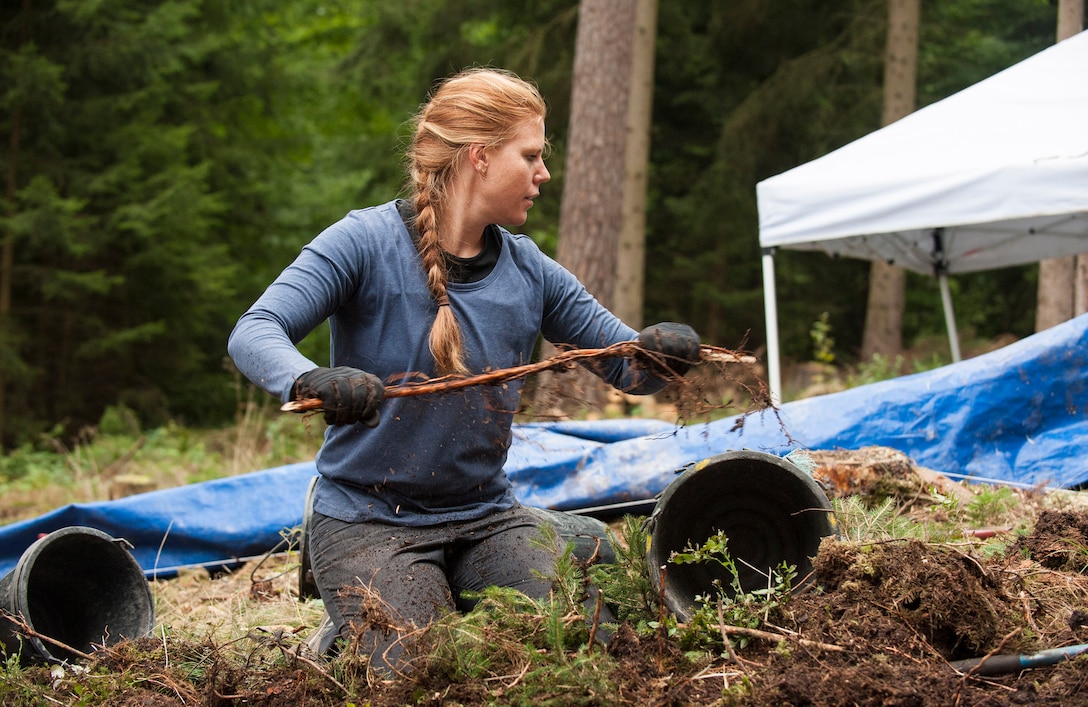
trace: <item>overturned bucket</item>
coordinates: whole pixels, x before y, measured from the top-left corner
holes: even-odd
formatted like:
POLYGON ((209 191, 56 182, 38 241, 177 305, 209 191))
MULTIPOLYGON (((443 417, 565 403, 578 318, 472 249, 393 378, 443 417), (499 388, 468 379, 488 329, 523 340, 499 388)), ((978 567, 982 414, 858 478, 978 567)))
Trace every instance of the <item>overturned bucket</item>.
POLYGON ((812 570, 811 558, 816 555, 822 538, 837 534, 831 503, 817 481, 790 462, 772 454, 748 450, 728 452, 699 462, 679 475, 663 492, 647 522, 647 563, 655 589, 662 595, 667 608, 682 621, 689 620, 698 595, 713 594, 715 579, 729 593, 734 578, 716 563, 675 564, 669 561, 672 554, 703 545, 709 537, 720 531, 726 536, 728 552, 737 567, 740 586, 745 593, 766 588, 771 572, 784 563, 795 567, 799 578, 804 579, 812 570))
POLYGON ((122 541, 94 528, 74 526, 55 531, 38 539, 24 552, 15 568, 0 580, 0 640, 7 655, 19 654, 22 659, 53 660, 74 660, 79 656, 62 646, 85 653, 91 652, 96 645, 108 645, 150 634, 154 624, 154 603, 148 582, 142 570, 122 541), (52 639, 61 645, 33 636, 25 636, 16 621, 8 618, 9 614, 35 633, 52 639))

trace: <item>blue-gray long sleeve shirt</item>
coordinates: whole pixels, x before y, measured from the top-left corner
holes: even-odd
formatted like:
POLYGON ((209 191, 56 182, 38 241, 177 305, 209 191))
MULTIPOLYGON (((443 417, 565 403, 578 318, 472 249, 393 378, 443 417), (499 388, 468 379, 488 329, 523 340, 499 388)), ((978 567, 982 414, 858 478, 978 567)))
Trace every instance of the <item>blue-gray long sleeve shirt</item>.
MULTIPOLYGON (((427 338, 438 308, 427 287, 421 259, 393 201, 383 205, 354 211, 312 240, 240 319, 229 339, 228 351, 241 372, 258 386, 288 402, 297 376, 318 366, 301 354, 295 345, 327 318, 331 322, 331 366, 349 366, 367 371, 385 380, 407 373, 436 376, 427 338)), ((471 387, 445 394, 392 398, 382 402, 380 424, 372 429, 360 424, 329 427, 316 461, 322 477, 315 490, 314 510, 350 522, 373 520, 402 525, 423 526, 482 517, 516 502, 503 469, 524 381, 518 380, 499 385, 471 387)), ((529 363, 539 335, 556 344, 592 349, 635 339, 638 334, 598 303, 570 272, 542 253, 530 238, 501 230, 501 251, 493 270, 479 282, 448 284, 449 297, 463 336, 467 366, 472 374, 529 363)), ((665 383, 621 358, 600 361, 599 374, 617 388, 638 393, 656 393, 665 383)))

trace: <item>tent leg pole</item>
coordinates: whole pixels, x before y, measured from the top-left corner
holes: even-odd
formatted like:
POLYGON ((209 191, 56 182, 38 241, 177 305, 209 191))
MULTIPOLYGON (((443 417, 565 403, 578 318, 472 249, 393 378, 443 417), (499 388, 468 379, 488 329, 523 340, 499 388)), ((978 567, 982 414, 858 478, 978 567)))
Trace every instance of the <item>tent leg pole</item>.
POLYGON ((768 382, 770 390, 771 403, 776 406, 781 403, 781 378, 777 311, 773 249, 765 249, 762 256, 767 345, 768 382))
POLYGON ((961 360, 961 355, 957 329, 948 282, 947 274, 943 273, 938 277, 942 302, 948 335, 950 349, 953 364, 961 360))

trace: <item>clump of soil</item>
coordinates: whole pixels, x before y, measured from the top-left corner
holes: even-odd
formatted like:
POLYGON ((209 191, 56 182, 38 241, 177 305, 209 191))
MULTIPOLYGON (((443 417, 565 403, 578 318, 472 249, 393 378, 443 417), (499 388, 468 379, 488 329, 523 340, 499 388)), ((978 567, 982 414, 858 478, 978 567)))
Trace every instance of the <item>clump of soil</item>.
MULTIPOLYGON (((1015 552, 985 561, 948 544, 932 545, 913 540, 866 544, 825 541, 815 561, 812 589, 790 600, 766 622, 779 627, 784 638, 777 647, 747 650, 737 657, 753 666, 750 693, 732 704, 877 705, 983 704, 988 705, 1041 704, 1088 704, 1088 696, 1080 692, 1088 682, 1088 656, 1055 666, 1006 675, 981 677, 958 672, 951 662, 995 653, 1020 654, 1084 642, 1088 588, 1082 580, 1039 570, 1038 564, 1022 562, 1015 552)), ((1053 548, 1055 524, 1064 529, 1064 538, 1080 532, 1088 520, 1086 513, 1042 514, 1045 521, 1033 535, 1020 541, 1025 547, 1053 548)))
MULTIPOLYGON (((155 584, 160 618, 171 630, 99 651, 88 672, 70 671, 60 678, 46 668, 25 671, 22 694, 34 694, 29 682, 56 701, 124 705, 343 705, 481 705, 515 703, 610 705, 987 705, 1088 705, 1088 654, 1057 664, 988 676, 953 663, 992 655, 1019 654, 1088 643, 1088 578, 1085 567, 1088 512, 1040 509, 1033 530, 1002 547, 959 534, 954 541, 825 539, 813 563, 813 573, 807 585, 760 614, 758 628, 719 653, 686 653, 675 636, 663 627, 620 625, 606 647, 566 652, 558 666, 582 670, 578 684, 538 674, 552 669, 525 660, 529 636, 487 620, 478 625, 489 648, 510 645, 511 663, 494 662, 486 674, 469 679, 452 677, 447 665, 421 654, 415 671, 388 679, 368 673, 365 659, 323 661, 299 649, 316 623, 314 602, 298 602, 291 566, 247 568, 220 577, 188 576, 155 584), (108 702, 94 702, 90 690, 110 695, 108 702)), ((720 626, 722 635, 745 627, 720 626)))
MULTIPOLYGON (((1088 704, 1088 657, 1007 675, 983 676, 955 669, 953 661, 996 653, 1028 653, 1083 641, 1088 635, 1088 581, 1082 576, 1041 569, 1038 563, 1023 559, 1018 550, 982 559, 967 545, 900 540, 865 543, 828 539, 821 545, 808 586, 765 616, 759 634, 743 648, 713 656, 686 655, 670 636, 638 634, 630 624, 621 624, 597 664, 612 692, 608 694, 570 693, 557 684, 554 693, 537 695, 541 704, 678 705, 959 705, 1088 704)), ((514 688, 519 678, 513 673, 485 680, 450 683, 441 672, 425 668, 394 681, 373 683, 365 697, 371 705, 444 704, 480 705, 502 703, 505 686, 514 688)), ((277 705, 307 695, 312 704, 335 704, 337 689, 297 665, 239 689, 251 703, 277 705)), ((1087 514, 1067 513, 1047 518, 1035 534, 1013 544, 1031 546, 1056 518, 1067 532, 1088 520, 1087 514)))
POLYGON ((1088 513, 1054 510, 1044 510, 1039 515, 1031 534, 1020 538, 1013 547, 1046 568, 1084 574, 1088 569, 1088 513))
MULTIPOLYGON (((853 547, 840 543, 826 543, 814 566, 814 582, 822 588, 822 608, 835 627, 846 619, 856 624, 863 613, 895 618, 939 655, 949 659, 961 659, 983 652, 1018 619, 1016 609, 992 572, 963 552, 927 546, 919 540, 853 547)), ((807 597, 797 603, 804 605, 810 603, 807 597)))

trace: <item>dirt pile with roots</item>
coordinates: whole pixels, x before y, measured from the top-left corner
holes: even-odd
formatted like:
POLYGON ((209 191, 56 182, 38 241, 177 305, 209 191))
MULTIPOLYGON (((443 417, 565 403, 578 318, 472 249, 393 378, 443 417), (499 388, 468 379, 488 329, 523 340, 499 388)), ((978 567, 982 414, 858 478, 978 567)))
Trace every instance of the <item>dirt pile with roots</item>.
MULTIPOLYGON (((479 610, 416 634, 413 670, 391 678, 369 672, 366 657, 347 654, 327 662, 301 648, 320 618, 320 602, 298 600, 294 555, 277 556, 218 577, 196 572, 154 584, 159 622, 155 635, 95 652, 83 666, 7 666, 0 690, 2 704, 219 705, 592 704, 607 705, 1088 705, 1088 654, 1037 667, 992 674, 976 659, 1088 644, 1088 508, 1079 494, 1008 490, 1001 523, 977 529, 962 509, 982 491, 957 485, 937 487, 932 476, 905 472, 874 451, 880 471, 881 482, 859 496, 857 483, 846 484, 851 495, 836 498, 842 535, 823 540, 805 586, 767 604, 750 624, 734 625, 724 618, 711 628, 730 640, 711 650, 684 645, 683 627, 663 620, 630 620, 620 623, 606 645, 585 646, 585 615, 539 612, 505 593, 487 597, 479 610), (889 517, 914 529, 941 528, 904 537, 870 527, 889 517)), ((818 458, 825 472, 846 468, 818 458)))

